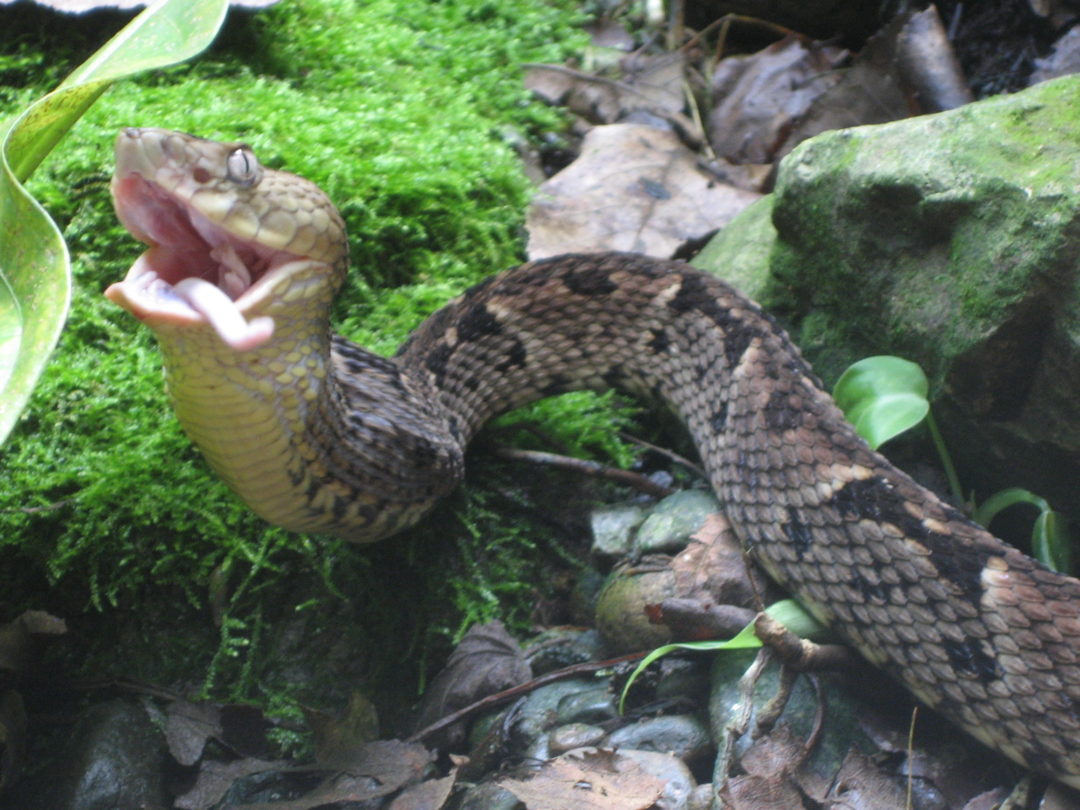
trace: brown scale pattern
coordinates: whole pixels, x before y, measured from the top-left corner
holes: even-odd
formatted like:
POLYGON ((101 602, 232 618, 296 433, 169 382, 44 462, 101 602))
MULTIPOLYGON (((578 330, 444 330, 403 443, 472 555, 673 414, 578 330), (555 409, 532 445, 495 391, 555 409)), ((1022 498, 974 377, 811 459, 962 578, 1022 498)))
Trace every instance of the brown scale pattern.
MULTIPOLYGON (((868 448, 839 413, 785 334, 760 309, 723 283, 686 265, 623 254, 564 257, 528 264, 487 280, 438 311, 415 332, 393 361, 415 398, 385 397, 383 415, 410 436, 417 429, 453 463, 433 475, 450 487, 460 473, 460 457, 469 439, 490 416, 541 397, 574 389, 616 387, 666 401, 687 424, 718 495, 743 542, 773 576, 875 663, 974 735, 1028 767, 1078 785, 1080 777, 1080 582, 1048 571, 974 525, 868 448)), ((349 444, 344 455, 370 469, 368 444, 342 427, 329 442, 349 444)), ((367 387, 360 368, 335 383, 350 391, 367 387)), ((409 459, 399 451, 376 463, 401 473, 409 459)), ((337 343, 337 355, 367 356, 362 350, 337 343)), ((379 527, 401 527, 383 516, 379 527)), ((425 506, 439 494, 430 486, 425 506)))

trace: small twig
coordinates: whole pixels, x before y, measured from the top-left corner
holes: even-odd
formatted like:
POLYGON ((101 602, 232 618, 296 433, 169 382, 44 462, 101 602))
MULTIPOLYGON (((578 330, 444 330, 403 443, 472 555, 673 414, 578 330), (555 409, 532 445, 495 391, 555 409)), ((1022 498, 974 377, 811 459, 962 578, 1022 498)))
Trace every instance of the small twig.
POLYGON ((704 468, 692 461, 672 451, 652 443, 623 431, 619 431, 617 435, 624 440, 633 443, 662 455, 693 472, 703 479, 707 480, 708 476, 704 468))
POLYGON ((640 660, 647 655, 649 651, 642 651, 599 662, 584 662, 547 673, 522 684, 494 693, 448 715, 418 731, 405 740, 410 743, 419 742, 445 728, 478 713, 510 701, 521 695, 531 692, 542 686, 561 680, 595 672, 621 664, 640 660))
POLYGON ((19 507, 0 510, 0 514, 10 514, 14 513, 31 514, 35 514, 49 512, 64 508, 72 503, 74 499, 68 498, 47 505, 31 507, 19 507))
POLYGON ((540 451, 532 451, 496 445, 493 452, 498 456, 505 459, 557 467, 597 477, 607 478, 629 486, 653 497, 662 498, 672 494, 674 490, 660 485, 637 473, 613 467, 596 462, 540 451))

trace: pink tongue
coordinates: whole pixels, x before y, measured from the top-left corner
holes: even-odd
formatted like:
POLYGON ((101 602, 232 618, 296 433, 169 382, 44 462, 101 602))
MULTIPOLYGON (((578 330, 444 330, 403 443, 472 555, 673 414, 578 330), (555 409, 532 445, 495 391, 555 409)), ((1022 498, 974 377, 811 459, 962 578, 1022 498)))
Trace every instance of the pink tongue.
POLYGON ((224 343, 239 351, 245 351, 259 347, 272 336, 274 324, 272 318, 265 316, 254 318, 251 322, 246 321, 233 301, 217 286, 203 279, 189 277, 178 282, 173 288, 175 293, 186 301, 210 323, 224 343))

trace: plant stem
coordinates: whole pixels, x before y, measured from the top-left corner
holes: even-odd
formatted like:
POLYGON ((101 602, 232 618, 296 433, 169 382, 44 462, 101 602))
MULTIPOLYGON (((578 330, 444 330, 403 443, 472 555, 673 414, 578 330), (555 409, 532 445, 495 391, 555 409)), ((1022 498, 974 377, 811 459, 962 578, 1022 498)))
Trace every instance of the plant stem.
POLYGON ((927 410, 926 421, 931 437, 939 455, 953 497, 957 503, 963 505, 967 504, 952 460, 944 442, 942 435, 932 414, 932 410, 927 410))

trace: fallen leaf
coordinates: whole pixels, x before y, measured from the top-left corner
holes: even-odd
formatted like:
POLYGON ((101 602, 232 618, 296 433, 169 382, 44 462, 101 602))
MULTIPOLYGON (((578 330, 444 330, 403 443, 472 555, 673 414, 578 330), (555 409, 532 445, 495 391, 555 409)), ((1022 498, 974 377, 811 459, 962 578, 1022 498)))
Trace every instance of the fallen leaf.
POLYGON ((898 807, 904 807, 906 802, 905 791, 895 778, 884 772, 876 765, 872 759, 857 751, 851 751, 845 758, 824 806, 829 810, 841 810, 841 808, 856 807, 866 810, 893 810, 898 807))
POLYGON ((699 169, 696 156, 671 132, 637 124, 618 124, 594 128, 585 137, 579 159, 541 185, 530 206, 527 217, 529 258, 534 259, 575 251, 625 250, 667 259, 687 240, 697 239, 720 228, 761 195, 720 183, 715 177, 699 169))
POLYGON ((17 681, 23 674, 33 656, 35 637, 39 637, 65 634, 66 626, 63 620, 39 610, 31 610, 25 612, 9 623, 0 626, 0 675, 17 681))
POLYGON ((471 627, 451 654, 444 669, 438 673, 425 693, 416 727, 423 728, 451 713, 491 694, 528 681, 532 676, 531 668, 516 641, 506 631, 501 622, 496 621, 471 627))
POLYGON ((741 546, 725 516, 718 512, 709 515, 699 529, 691 537, 691 541, 670 563, 675 576, 677 597, 721 604, 754 607, 758 597, 768 587, 765 580, 758 571, 748 568, 741 546))
POLYGON ((184 700, 176 700, 168 706, 164 733, 170 754, 180 765, 189 766, 200 760, 207 740, 220 736, 222 732, 219 706, 208 702, 194 703, 184 700))
POLYGON ((313 732, 316 763, 325 768, 340 767, 347 770, 366 744, 378 737, 378 720, 375 708, 369 700, 358 692, 352 692, 345 708, 340 712, 333 715, 309 709, 304 710, 305 719, 313 732))
POLYGON ((456 772, 443 778, 430 780, 412 786, 405 790, 391 802, 388 810, 439 810, 443 807, 453 788, 456 780, 456 772))
POLYGON ((252 759, 242 759, 227 763, 211 761, 202 763, 198 771, 195 785, 185 793, 175 799, 175 807, 181 810, 206 810, 219 802, 238 779, 254 774, 286 767, 288 763, 280 761, 268 761, 252 759))
POLYGON ((708 117, 708 139, 716 153, 736 163, 770 164, 791 127, 807 110, 815 99, 840 81, 842 74, 834 69, 847 55, 847 51, 837 47, 818 44, 796 36, 789 36, 751 55, 730 57, 719 61, 712 78, 712 91, 717 103, 708 117))
POLYGON ((498 784, 512 793, 526 805, 527 810, 647 810, 659 799, 664 789, 664 781, 646 772, 636 761, 610 750, 579 749, 544 763, 534 775, 525 780, 503 779, 498 784))

